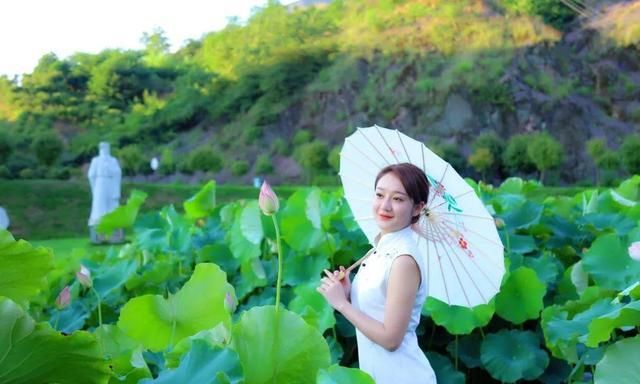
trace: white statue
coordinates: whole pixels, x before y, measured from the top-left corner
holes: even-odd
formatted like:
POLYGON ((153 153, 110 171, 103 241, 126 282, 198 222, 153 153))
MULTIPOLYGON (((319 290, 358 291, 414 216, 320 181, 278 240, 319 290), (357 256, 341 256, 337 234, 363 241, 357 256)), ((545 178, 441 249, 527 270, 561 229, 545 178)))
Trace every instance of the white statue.
POLYGON ((90 182, 92 194, 92 205, 91 212, 88 224, 92 227, 99 223, 100 219, 106 214, 111 212, 119 206, 121 191, 121 177, 122 173, 117 159, 110 155, 110 145, 104 141, 99 144, 99 155, 93 158, 88 173, 88 177, 90 182))
POLYGON ((0 207, 0 229, 6 229, 8 228, 10 224, 10 220, 6 211, 3 207, 0 207))

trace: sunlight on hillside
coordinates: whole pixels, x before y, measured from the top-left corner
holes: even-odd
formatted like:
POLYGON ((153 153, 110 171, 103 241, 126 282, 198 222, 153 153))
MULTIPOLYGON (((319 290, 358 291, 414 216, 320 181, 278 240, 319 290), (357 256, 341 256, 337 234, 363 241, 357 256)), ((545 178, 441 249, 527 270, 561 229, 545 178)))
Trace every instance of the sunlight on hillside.
POLYGON ((640 43, 640 1, 632 1, 634 2, 613 5, 601 16, 595 19, 590 25, 599 30, 603 35, 612 40, 617 44, 625 47, 640 43))

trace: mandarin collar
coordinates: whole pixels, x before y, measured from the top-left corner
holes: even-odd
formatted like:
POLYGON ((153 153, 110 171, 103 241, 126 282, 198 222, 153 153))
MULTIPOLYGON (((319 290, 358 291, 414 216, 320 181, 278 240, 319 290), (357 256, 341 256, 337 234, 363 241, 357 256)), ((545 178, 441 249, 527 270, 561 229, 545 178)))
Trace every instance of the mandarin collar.
POLYGON ((390 232, 383 235, 378 234, 376 237, 375 248, 379 249, 386 246, 403 237, 408 236, 413 232, 410 224, 409 226, 394 232, 390 232))

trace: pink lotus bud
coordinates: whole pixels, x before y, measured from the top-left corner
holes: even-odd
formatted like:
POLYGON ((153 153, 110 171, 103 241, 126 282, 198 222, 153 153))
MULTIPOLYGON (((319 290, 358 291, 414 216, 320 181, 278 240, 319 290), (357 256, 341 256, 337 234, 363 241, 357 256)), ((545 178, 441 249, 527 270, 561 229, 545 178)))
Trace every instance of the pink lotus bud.
POLYGON ((260 190, 259 201, 259 206, 261 210, 264 214, 269 216, 275 214, 279 209, 279 201, 277 196, 266 181, 264 181, 260 190))
POLYGON ((501 229, 505 227, 505 223, 503 219, 499 218, 495 218, 494 220, 495 222, 496 228, 501 229))
POLYGON ((56 307, 60 310, 66 308, 71 302, 70 288, 69 286, 65 286, 61 292, 59 294, 56 299, 55 303, 56 307))
POLYGON ((637 242, 633 242, 629 247, 628 250, 630 257, 634 259, 635 260, 640 261, 640 241, 635 241, 637 242))
POLYGON ((91 288, 92 286, 92 280, 90 271, 83 265, 80 265, 80 270, 76 273, 76 277, 77 279, 81 285, 87 288, 91 288))
POLYGON ((234 312, 237 306, 237 303, 235 297, 229 292, 227 292, 224 301, 225 307, 230 313, 234 312))

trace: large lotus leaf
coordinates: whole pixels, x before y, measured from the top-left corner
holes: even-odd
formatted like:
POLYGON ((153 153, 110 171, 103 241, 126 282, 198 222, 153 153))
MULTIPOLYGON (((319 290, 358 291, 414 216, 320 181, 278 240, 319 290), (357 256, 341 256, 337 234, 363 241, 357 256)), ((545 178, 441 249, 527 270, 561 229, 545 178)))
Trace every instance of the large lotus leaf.
POLYGON ((172 251, 178 253, 185 253, 191 250, 192 229, 194 225, 182 215, 178 213, 172 205, 171 206, 165 207, 160 211, 160 215, 164 222, 164 229, 166 233, 166 250, 172 251))
POLYGON ((427 352, 426 355, 436 375, 437 383, 442 384, 460 384, 465 383, 465 375, 455 369, 449 358, 435 352, 427 352))
POLYGON ((227 283, 225 274, 217 265, 203 263, 197 265, 189 281, 174 295, 170 295, 168 299, 158 295, 146 295, 133 298, 122 308, 118 325, 128 336, 142 343, 145 347, 154 351, 158 351, 174 345, 184 338, 192 335, 202 330, 211 328, 222 322, 225 326, 230 327, 230 315, 224 304, 225 296, 229 293, 235 301, 235 294, 232 286, 227 283))
POLYGON ((601 342, 607 341, 611 338, 611 333, 614 329, 627 326, 634 327, 640 325, 640 301, 634 301, 619 308, 615 308, 611 311, 594 319, 589 326, 589 331, 586 343, 588 346, 595 347, 601 342))
POLYGON ((117 291, 135 274, 137 267, 137 263, 135 259, 120 259, 113 264, 107 264, 103 263, 95 266, 98 268, 91 267, 87 264, 94 278, 94 287, 102 299, 106 298, 110 294, 117 291))
POLYGON ((190 219, 197 219, 207 217, 212 213, 216 206, 216 184, 213 179, 206 184, 193 196, 184 202, 183 205, 186 216, 190 219))
POLYGON ((178 368, 171 370, 162 371, 156 379, 147 379, 140 381, 140 384, 172 384, 176 383, 185 384, 239 384, 243 383, 243 377, 242 368, 237 353, 229 348, 212 347, 203 340, 194 340, 190 351, 184 355, 178 368))
POLYGON ((133 190, 127 201, 126 205, 117 207, 115 210, 103 216, 96 227, 96 231, 101 234, 110 234, 117 229, 128 228, 132 227, 138 214, 140 208, 147 198, 147 194, 145 192, 138 190, 133 190))
POLYGON ((447 346, 447 350, 451 356, 455 357, 456 356, 469 368, 481 367, 482 364, 480 358, 480 349, 482 341, 481 336, 476 333, 460 337, 455 340, 450 342, 447 346))
POLYGON ((7 383, 89 383, 107 383, 109 376, 108 362, 102 358, 98 344, 94 336, 86 332, 81 331, 65 336, 55 331, 46 323, 35 323, 15 302, 0 296, 0 383, 7 383))
POLYGON ((513 229, 520 229, 528 227, 539 222, 543 209, 543 205, 530 201, 526 201, 526 202, 503 213, 501 216, 508 228, 513 229))
POLYGON ((581 310, 577 309, 575 303, 569 303, 563 306, 554 305, 546 308, 542 313, 542 317, 541 324, 547 346, 555 357, 561 358, 573 363, 579 358, 576 347, 582 337, 588 334, 588 327, 592 320, 610 312, 614 306, 607 297, 594 302, 588 307, 581 310))
POLYGON ((572 366, 567 363, 566 361, 554 358, 551 358, 549 363, 543 375, 538 378, 538 381, 547 384, 559 384, 566 383, 568 378, 572 372, 572 366))
POLYGON ((284 262, 285 262, 283 274, 283 283, 289 285, 294 286, 310 282, 315 282, 319 283, 321 277, 320 273, 325 269, 329 269, 330 265, 327 257, 319 253, 312 252, 310 253, 297 253, 283 245, 284 262))
POLYGON ((446 328, 449 333, 456 335, 470 334, 475 328, 485 326, 491 319, 494 313, 495 309, 493 301, 488 304, 479 305, 471 308, 460 306, 451 306, 430 296, 426 301, 422 310, 423 314, 429 314, 435 323, 446 328))
POLYGON ((589 282, 589 278, 588 274, 584 270, 582 265, 582 261, 579 261, 570 267, 570 279, 575 288, 577 293, 580 294, 585 291, 588 286, 589 282))
POLYGON ((638 276, 640 276, 640 263, 630 258, 628 252, 626 244, 623 244, 619 236, 615 234, 606 234, 598 237, 593 243, 590 248, 583 257, 583 268, 593 279, 600 286, 617 290, 621 290, 638 280, 638 276))
POLYGON ((492 377, 503 382, 511 383, 521 379, 532 380, 538 377, 543 373, 549 362, 549 358, 546 352, 540 348, 539 339, 538 335, 530 331, 506 330, 502 330, 498 332, 486 335, 481 347, 481 359, 484 366, 492 377))
POLYGON ((581 242, 586 238, 586 235, 573 220, 566 219, 556 214, 549 216, 543 216, 541 223, 550 229, 551 238, 547 240, 546 244, 548 248, 559 248, 565 245, 569 245, 581 242))
POLYGON ((511 273, 501 288, 495 299, 496 313, 501 317, 515 324, 520 324, 527 320, 538 318, 540 311, 544 308, 543 299, 546 293, 546 286, 540 280, 534 270, 526 267, 520 267, 511 273))
POLYGON ((322 296, 321 294, 316 291, 317 283, 301 285, 294 288, 295 296, 288 306, 290 310, 298 314, 309 324, 318 329, 321 333, 335 325, 335 321, 334 312, 332 308, 322 296))
POLYGON ((294 249, 300 251, 308 251, 318 246, 324 241, 326 241, 326 234, 322 226, 322 216, 320 190, 316 188, 311 189, 301 189, 292 194, 287 201, 287 205, 281 212, 280 218, 282 227, 282 233, 284 241, 294 249))
POLYGON ((341 361, 344 354, 344 351, 341 344, 332 336, 327 336, 326 339, 328 345, 329 345, 332 363, 337 364, 341 361))
POLYGON ((503 193, 505 194, 498 194, 492 199, 492 203, 498 213, 501 214, 505 213, 511 210, 516 209, 524 204, 527 200, 523 195, 517 194, 503 193))
POLYGON ((633 338, 623 339, 608 347, 603 358, 596 366, 596 370, 594 380, 594 384, 607 384, 640 383, 640 364, 638 364, 638 357, 640 353, 640 335, 633 338))
POLYGON ((174 272, 174 266, 175 262, 170 254, 155 254, 153 262, 145 264, 129 277, 125 284, 126 289, 130 291, 140 287, 145 292, 150 292, 143 289, 144 288, 148 288, 156 292, 160 292, 171 278, 174 272))
POLYGON ((590 229, 593 233, 598 234, 614 230, 618 236, 623 236, 629 233, 637 224, 637 222, 621 214, 611 213, 596 213, 583 216, 577 220, 578 223, 583 225, 585 228, 590 229))
POLYGON ((524 266, 528 267, 534 270, 541 281, 547 286, 554 285, 560 276, 564 268, 561 262, 549 252, 544 252, 540 257, 524 257, 524 266))
POLYGON ((313 327, 307 324, 299 315, 281 308, 277 313, 274 305, 253 308, 245 312, 232 328, 232 347, 237 351, 245 373, 246 384, 280 383, 307 383, 315 381, 318 370, 330 366, 330 354, 328 345, 322 335, 313 327))
POLYGON ((214 244, 206 245, 197 252, 197 262, 208 262, 217 264, 223 270, 228 274, 234 273, 240 266, 238 259, 234 258, 228 246, 222 243, 218 243, 214 244))
POLYGON ((622 182, 616 189, 611 191, 614 192, 626 201, 623 205, 627 206, 637 204, 640 200, 640 175, 634 175, 634 176, 622 182))
POLYGON ((115 325, 108 324, 100 326, 94 333, 100 344, 101 349, 108 360, 118 383, 128 383, 135 384, 142 379, 151 377, 151 373, 142 355, 142 345, 136 342, 127 336, 115 325))
POLYGON ((525 254, 536 250, 537 248, 535 241, 533 236, 527 235, 518 235, 513 233, 509 231, 499 231, 499 234, 506 251, 510 253, 514 253, 525 254))
POLYGON ((572 218, 578 213, 577 204, 574 199, 566 196, 548 196, 543 200, 543 204, 547 212, 551 212, 555 216, 568 219, 572 218))
POLYGON ((232 253, 236 258, 242 262, 258 258, 261 254, 261 250, 260 245, 264 237, 264 233, 262 225, 260 209, 256 200, 252 200, 247 202, 245 206, 236 212, 236 219, 227 235, 227 242, 232 253))
POLYGON ((174 348, 169 351, 164 353, 165 361, 165 367, 170 368, 175 368, 179 366, 181 358, 192 348, 193 343, 197 340, 203 341, 212 347, 223 347, 228 344, 231 336, 230 331, 221 323, 213 328, 201 331, 192 336, 191 336, 180 341, 174 348))
POLYGON ((343 367, 338 365, 332 365, 326 369, 319 369, 316 379, 316 384, 342 384, 346 383, 353 384, 375 384, 373 378, 365 372, 359 369, 343 367))
POLYGON ((0 296, 5 296, 17 302, 24 302, 37 295, 40 291, 46 287, 46 275, 54 269, 53 260, 53 255, 49 249, 42 247, 34 248, 30 244, 23 240, 15 241, 13 237, 8 231, 0 229, 0 296))
POLYGON ((236 293, 239 300, 242 300, 257 287, 264 287, 268 284, 267 275, 264 266, 265 262, 257 258, 256 259, 248 260, 241 263, 240 270, 240 274, 234 274, 232 282, 236 289, 236 293))
MULTIPOLYGON (((49 321, 52 326, 58 330, 65 333, 71 333, 84 327, 86 320, 90 317, 92 309, 95 309, 95 300, 88 302, 88 300, 75 300, 73 298, 71 304, 67 307, 59 311, 58 309, 53 309, 50 321, 49 321)), ((72 292, 74 290, 72 285, 72 292)))

